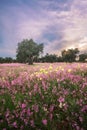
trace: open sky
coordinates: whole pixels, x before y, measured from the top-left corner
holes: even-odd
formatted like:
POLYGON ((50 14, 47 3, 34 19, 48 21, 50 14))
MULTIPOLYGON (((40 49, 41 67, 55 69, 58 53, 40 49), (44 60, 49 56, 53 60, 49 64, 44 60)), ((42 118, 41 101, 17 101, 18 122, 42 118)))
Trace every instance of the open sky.
POLYGON ((65 49, 74 48, 79 48, 79 50, 83 52, 86 51, 87 53, 87 0, 0 0, 0 57, 5 57, 9 56, 14 58, 16 55, 16 50, 18 42, 20 42, 24 39, 28 39, 32 38, 35 42, 40 43, 44 43, 44 53, 59 54, 60 54, 61 50, 65 49))

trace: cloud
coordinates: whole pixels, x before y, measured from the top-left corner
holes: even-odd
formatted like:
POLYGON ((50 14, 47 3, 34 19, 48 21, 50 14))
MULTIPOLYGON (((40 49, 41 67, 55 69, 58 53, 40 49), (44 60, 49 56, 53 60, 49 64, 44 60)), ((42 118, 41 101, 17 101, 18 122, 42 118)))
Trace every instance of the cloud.
MULTIPOLYGON (((42 35, 48 24, 48 23, 46 19, 44 21, 44 17, 39 15, 42 15, 36 11, 34 11, 27 6, 28 5, 21 4, 21 5, 20 9, 19 7, 15 7, 15 6, 7 8, 7 12, 4 12, 3 10, 3 14, 1 16, 0 25, 2 24, 1 30, 2 28, 3 33, 1 33, 1 34, 3 38, 3 42, 0 43, 3 44, 3 47, 8 49, 14 50, 14 47, 16 50, 17 43, 26 38, 35 38, 33 39, 38 40, 42 35)), ((4 51, 0 51, 0 53, 4 53, 4 51)), ((6 51, 6 49, 2 49, 4 48, 1 49, 6 51)))
POLYGON ((1 29, 0 36, 0 46, 1 44, 0 51, 0 55, 6 54, 6 56, 9 52, 9 56, 15 57, 16 53, 17 43, 21 41, 26 38, 31 39, 29 38, 33 38, 36 42, 42 43, 43 41, 44 45, 44 53, 48 53, 46 52, 60 54, 60 51, 64 49, 73 48, 77 47, 82 51, 86 51, 87 49, 86 45, 87 41, 86 37, 87 33, 87 1, 85 0, 61 0, 39 0, 36 2, 35 0, 31 1, 25 0, 25 3, 23 0, 19 0, 14 3, 9 4, 6 6, 4 2, 4 8, 1 8, 0 17, 0 31, 1 29))
MULTIPOLYGON (((61 40, 60 42, 59 40, 51 44, 47 45, 47 48, 50 48, 51 51, 49 52, 55 52, 55 48, 53 51, 52 47, 54 43, 54 48, 56 44, 57 47, 59 52, 60 51, 64 49, 73 48, 77 47, 81 50, 79 51, 87 51, 87 46, 86 48, 87 43, 86 41, 84 45, 83 46, 81 41, 83 41, 87 34, 87 14, 86 16, 87 8, 86 10, 87 5, 87 1, 84 1, 86 0, 80 2, 75 0, 71 3, 70 9, 67 11, 62 10, 60 11, 58 10, 49 12, 52 14, 50 15, 55 17, 55 21, 53 22, 56 26, 56 31, 58 28, 58 24, 60 27, 60 31, 61 29, 60 34, 62 35, 61 40)), ((58 33, 59 32, 55 33, 58 34, 58 33)))

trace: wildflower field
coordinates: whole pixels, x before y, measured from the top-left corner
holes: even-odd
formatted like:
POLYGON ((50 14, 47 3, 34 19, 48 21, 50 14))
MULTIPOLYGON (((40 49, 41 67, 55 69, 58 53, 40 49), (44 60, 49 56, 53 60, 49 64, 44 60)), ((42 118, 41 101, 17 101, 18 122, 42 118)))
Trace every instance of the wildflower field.
POLYGON ((21 64, 15 63, 17 64, 0 64, 0 130, 87 130, 87 63, 55 63, 51 64, 47 63, 38 63, 31 66, 29 65, 21 64))

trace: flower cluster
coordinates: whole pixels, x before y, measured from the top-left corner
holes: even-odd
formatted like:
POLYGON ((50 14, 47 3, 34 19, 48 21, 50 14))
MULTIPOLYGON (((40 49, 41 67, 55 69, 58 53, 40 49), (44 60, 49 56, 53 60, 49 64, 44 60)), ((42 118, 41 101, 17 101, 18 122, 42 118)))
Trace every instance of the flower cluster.
POLYGON ((10 130, 14 129, 21 130, 71 130, 86 130, 87 128, 87 64, 85 63, 74 63, 70 64, 62 63, 56 63, 52 64, 46 63, 41 63, 31 66, 23 64, 19 64, 15 63, 17 64, 1 64, 0 67, 0 129, 3 130, 10 130))

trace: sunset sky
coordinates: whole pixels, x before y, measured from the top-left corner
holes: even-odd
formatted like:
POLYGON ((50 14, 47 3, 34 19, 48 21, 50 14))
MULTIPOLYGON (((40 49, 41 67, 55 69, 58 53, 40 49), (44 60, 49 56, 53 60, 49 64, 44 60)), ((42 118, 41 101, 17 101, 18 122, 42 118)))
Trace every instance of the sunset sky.
POLYGON ((27 38, 28 39, 32 38, 35 42, 40 43, 44 43, 44 54, 47 53, 56 54, 60 55, 61 50, 65 49, 74 48, 78 48, 82 52, 87 52, 87 0, 0 0, 0 57, 10 57, 15 58, 16 54, 17 43, 22 41, 22 40, 27 38))

